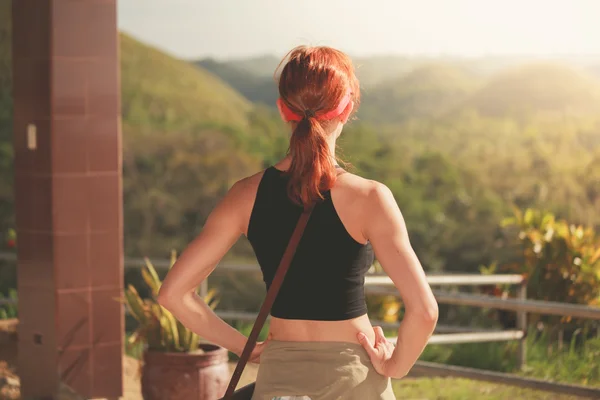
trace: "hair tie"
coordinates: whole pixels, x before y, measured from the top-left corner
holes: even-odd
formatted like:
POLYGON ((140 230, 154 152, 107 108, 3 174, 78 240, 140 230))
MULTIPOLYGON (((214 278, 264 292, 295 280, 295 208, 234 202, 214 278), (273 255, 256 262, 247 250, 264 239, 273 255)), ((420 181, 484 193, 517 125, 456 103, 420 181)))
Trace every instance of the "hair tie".
POLYGON ((277 99, 277 106, 283 118, 287 122, 292 121, 296 121, 298 122, 304 119, 316 117, 318 120, 323 121, 330 120, 342 114, 346 107, 352 100, 352 95, 351 91, 348 91, 338 104, 336 108, 326 113, 316 116, 314 110, 305 110, 303 115, 298 115, 288 107, 281 97, 277 99))
POLYGON ((315 117, 315 114, 313 110, 308 109, 304 111, 304 119, 313 118, 315 117))

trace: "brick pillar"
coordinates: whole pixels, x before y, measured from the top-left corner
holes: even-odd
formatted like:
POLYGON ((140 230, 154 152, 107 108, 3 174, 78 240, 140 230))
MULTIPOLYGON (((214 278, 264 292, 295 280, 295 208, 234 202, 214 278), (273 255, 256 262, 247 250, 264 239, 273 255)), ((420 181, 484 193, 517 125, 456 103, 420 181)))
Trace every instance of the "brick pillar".
POLYGON ((13 77, 16 216, 18 241, 19 344, 19 374, 21 378, 23 399, 56 397, 61 380, 85 398, 122 396, 123 307, 114 299, 121 295, 123 287, 123 262, 120 97, 116 0, 17 0, 12 2, 13 30, 13 77))

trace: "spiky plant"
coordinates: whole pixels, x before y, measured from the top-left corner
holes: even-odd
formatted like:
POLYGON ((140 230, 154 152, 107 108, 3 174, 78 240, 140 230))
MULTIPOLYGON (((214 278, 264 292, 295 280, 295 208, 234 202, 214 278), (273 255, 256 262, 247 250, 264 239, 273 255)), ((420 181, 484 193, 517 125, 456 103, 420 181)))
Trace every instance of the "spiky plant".
MULTIPOLYGON (((18 298, 16 289, 9 289, 8 294, 8 299, 12 300, 12 303, 10 303, 0 306, 0 320, 17 318, 18 314, 17 304, 18 298)), ((4 296, 0 293, 0 299, 4 296)))
MULTIPOLYGON (((124 292, 124 302, 129 312, 138 322, 138 327, 128 339, 130 345, 141 345, 149 351, 174 352, 194 352, 198 350, 200 339, 198 335, 187 328, 180 322, 167 310, 159 305, 157 301, 158 293, 162 283, 153 265, 148 258, 145 258, 145 265, 141 270, 144 281, 151 291, 151 297, 142 299, 135 287, 130 284, 124 292)), ((211 289, 204 298, 205 302, 214 310, 218 302, 215 289, 211 289)), ((169 269, 173 266, 176 260, 176 253, 172 251, 169 269)))

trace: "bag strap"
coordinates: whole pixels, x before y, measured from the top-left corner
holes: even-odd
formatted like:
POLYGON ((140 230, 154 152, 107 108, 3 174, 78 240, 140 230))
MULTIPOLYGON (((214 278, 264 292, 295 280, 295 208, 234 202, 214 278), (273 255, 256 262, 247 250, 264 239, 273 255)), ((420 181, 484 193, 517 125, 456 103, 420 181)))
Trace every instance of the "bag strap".
POLYGON ((283 282, 285 275, 288 270, 304 231, 314 206, 310 206, 304 210, 299 219, 284 253, 260 310, 231 379, 224 397, 226 399, 233 394, 238 383, 245 366, 247 363, 256 344, 260 332, 271 309, 278 292, 283 282))

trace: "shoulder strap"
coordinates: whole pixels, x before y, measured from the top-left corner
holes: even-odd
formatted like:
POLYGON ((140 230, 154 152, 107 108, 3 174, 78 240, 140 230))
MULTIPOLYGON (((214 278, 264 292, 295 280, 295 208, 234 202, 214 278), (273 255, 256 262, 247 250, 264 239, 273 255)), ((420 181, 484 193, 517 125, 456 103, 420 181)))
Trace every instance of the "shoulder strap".
POLYGON ((244 368, 247 363, 256 344, 260 332, 270 311, 288 269, 294 256, 296 250, 308 221, 314 207, 312 206, 305 209, 300 217, 294 230, 266 296, 236 367, 231 379, 224 397, 227 398, 233 394, 238 383, 244 368))

